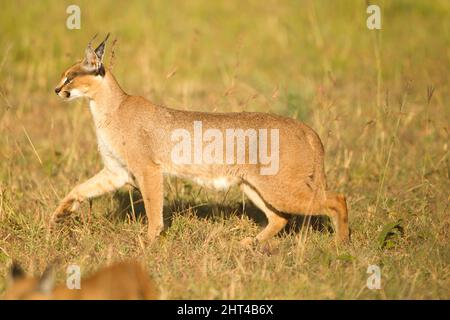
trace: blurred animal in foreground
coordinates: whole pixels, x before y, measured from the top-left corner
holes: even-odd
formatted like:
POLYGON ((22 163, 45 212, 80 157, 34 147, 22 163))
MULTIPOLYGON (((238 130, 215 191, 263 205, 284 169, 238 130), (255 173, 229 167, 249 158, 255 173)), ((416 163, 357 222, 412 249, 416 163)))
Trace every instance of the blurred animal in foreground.
POLYGON ((55 287, 55 276, 53 266, 48 266, 40 277, 30 277, 26 275, 22 269, 17 263, 13 263, 9 272, 9 285, 4 295, 4 299, 13 300, 117 300, 147 300, 158 299, 158 291, 154 283, 139 263, 135 262, 121 262, 101 269, 91 276, 81 280, 80 289, 69 289, 65 283, 55 287))

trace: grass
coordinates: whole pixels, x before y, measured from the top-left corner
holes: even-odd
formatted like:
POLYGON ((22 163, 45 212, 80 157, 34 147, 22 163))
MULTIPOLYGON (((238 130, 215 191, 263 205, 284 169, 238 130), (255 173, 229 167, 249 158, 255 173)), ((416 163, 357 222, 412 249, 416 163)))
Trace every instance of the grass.
POLYGON ((82 12, 81 30, 66 30, 65 25, 67 1, 30 3, 25 1, 3 3, 0 15, 0 213, 0 293, 6 285, 4 276, 12 259, 20 260, 31 273, 39 273, 51 260, 60 259, 59 280, 64 278, 64 265, 77 262, 87 274, 110 261, 132 257, 142 260, 161 288, 163 298, 210 299, 449 299, 450 259, 449 236, 450 224, 449 95, 449 1, 379 1, 382 12, 382 31, 373 31, 366 29, 365 1, 248 1, 195 1, 165 2, 120 2, 112 6, 106 1, 79 1, 82 12), (197 110, 273 112, 300 119, 315 128, 322 138, 326 149, 326 167, 329 187, 348 195, 352 243, 342 246, 336 246, 333 234, 325 230, 329 223, 325 218, 317 222, 326 228, 290 228, 270 242, 270 248, 243 249, 238 242, 247 235, 256 235, 264 221, 246 200, 243 214, 242 195, 234 189, 227 193, 209 191, 179 179, 166 180, 165 211, 169 227, 158 242, 149 246, 144 245, 146 222, 141 213, 138 193, 125 190, 94 200, 90 217, 87 202, 68 225, 55 234, 49 232, 48 221, 59 200, 74 186, 101 169, 91 118, 85 102, 63 103, 52 93, 62 71, 82 55, 87 42, 97 31, 102 35, 109 31, 118 38, 113 71, 127 92, 146 96, 152 101, 182 109, 197 110), (380 291, 366 288, 368 265, 380 265, 382 280, 380 291), (130 206, 130 194, 136 203, 130 206))

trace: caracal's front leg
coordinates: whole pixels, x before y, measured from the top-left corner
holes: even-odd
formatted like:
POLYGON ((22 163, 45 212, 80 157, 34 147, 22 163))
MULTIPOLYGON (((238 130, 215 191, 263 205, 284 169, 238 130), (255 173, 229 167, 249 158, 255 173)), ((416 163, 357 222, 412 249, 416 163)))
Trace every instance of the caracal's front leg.
POLYGON ((144 202, 148 223, 148 239, 151 241, 155 240, 159 235, 163 229, 164 225, 163 220, 163 201, 164 197, 163 190, 163 174, 161 168, 155 165, 150 165, 143 170, 141 176, 138 178, 139 186, 144 202))
POLYGON ((118 189, 128 182, 128 177, 126 174, 113 172, 106 168, 104 168, 94 176, 83 183, 78 185, 62 200, 52 216, 52 223, 58 222, 63 218, 76 210, 84 200, 96 197, 101 195, 118 189))

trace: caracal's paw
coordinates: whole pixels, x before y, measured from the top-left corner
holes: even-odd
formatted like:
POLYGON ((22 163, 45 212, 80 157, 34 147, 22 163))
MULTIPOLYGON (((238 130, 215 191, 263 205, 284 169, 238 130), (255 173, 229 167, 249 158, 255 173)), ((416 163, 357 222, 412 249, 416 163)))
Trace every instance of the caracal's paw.
POLYGON ((69 199, 67 200, 63 200, 57 208, 53 213, 51 219, 51 224, 54 225, 60 223, 68 216, 73 212, 76 207, 76 200, 74 199, 69 199))
POLYGON ((244 247, 245 248, 250 249, 256 246, 258 241, 257 240, 255 237, 246 237, 240 241, 240 245, 244 247))
POLYGON ((161 227, 157 227, 159 228, 149 228, 148 230, 147 239, 149 243, 151 243, 157 240, 161 233, 163 228, 161 227))
POLYGON ((348 244, 350 241, 350 236, 351 234, 349 229, 346 230, 338 234, 337 237, 338 243, 343 244, 348 244))

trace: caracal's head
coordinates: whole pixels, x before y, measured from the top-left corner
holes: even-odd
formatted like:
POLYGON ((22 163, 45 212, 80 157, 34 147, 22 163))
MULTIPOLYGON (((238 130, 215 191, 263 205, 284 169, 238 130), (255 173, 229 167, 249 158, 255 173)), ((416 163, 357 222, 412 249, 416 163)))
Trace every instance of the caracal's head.
POLYGON ((31 277, 27 276, 19 265, 14 261, 10 268, 7 280, 8 285, 3 298, 7 300, 45 300, 50 299, 54 286, 54 273, 52 267, 47 267, 46 269, 40 277, 31 277))
POLYGON ((105 45, 109 36, 109 32, 104 41, 94 50, 91 45, 96 36, 90 41, 85 51, 85 56, 83 60, 73 65, 63 72, 61 80, 55 89, 55 93, 62 98, 66 100, 71 100, 80 97, 91 97, 102 82, 105 75, 105 68, 103 64, 103 58, 105 50, 105 45))

